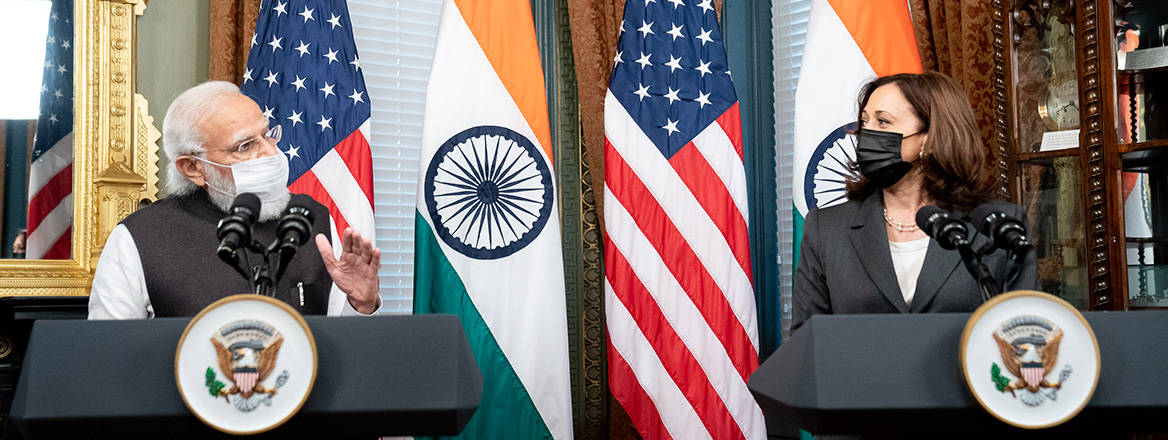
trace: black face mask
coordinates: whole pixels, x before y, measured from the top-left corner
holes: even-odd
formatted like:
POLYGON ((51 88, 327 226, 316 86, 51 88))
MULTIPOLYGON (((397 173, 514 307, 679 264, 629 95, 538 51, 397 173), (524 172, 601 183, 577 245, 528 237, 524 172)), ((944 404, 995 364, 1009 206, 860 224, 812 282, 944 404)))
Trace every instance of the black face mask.
POLYGON ((911 169, 913 165, 903 160, 901 154, 903 140, 921 133, 920 132, 905 136, 899 133, 864 129, 860 129, 858 135, 857 160, 861 173, 875 184, 883 188, 892 186, 904 177, 911 169))

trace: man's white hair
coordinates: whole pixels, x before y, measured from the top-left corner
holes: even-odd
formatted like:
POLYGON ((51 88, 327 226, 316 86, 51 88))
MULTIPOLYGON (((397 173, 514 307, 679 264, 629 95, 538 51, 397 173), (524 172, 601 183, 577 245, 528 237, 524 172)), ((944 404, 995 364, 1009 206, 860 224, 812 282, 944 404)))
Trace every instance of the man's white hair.
POLYGON ((173 100, 167 111, 163 123, 163 147, 168 159, 166 188, 171 195, 185 195, 194 192, 198 187, 183 174, 177 170, 175 159, 184 155, 198 154, 205 152, 204 144, 207 140, 199 128, 204 120, 213 113, 222 101, 241 94, 239 87, 232 83, 224 81, 208 81, 186 90, 173 100))

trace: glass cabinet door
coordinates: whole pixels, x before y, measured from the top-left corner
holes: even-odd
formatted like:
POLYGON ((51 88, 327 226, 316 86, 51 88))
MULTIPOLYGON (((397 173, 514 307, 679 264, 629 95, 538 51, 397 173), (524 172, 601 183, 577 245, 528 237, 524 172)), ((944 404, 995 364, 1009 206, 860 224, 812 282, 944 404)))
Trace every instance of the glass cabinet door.
POLYGON ((1161 0, 1112 0, 1113 45, 1116 70, 1115 120, 1118 142, 1115 151, 1120 155, 1122 167, 1122 209, 1127 268, 1128 302, 1131 308, 1168 307, 1168 189, 1168 2, 1161 0))
POLYGON ((1083 181, 1079 139, 1080 118, 1079 89, 1075 46, 1075 6, 1071 0, 1015 1, 1010 11, 1012 36, 1013 122, 1021 203, 1029 218, 1030 234, 1038 259, 1038 289, 1063 298, 1080 309, 1089 308, 1089 299, 1085 239, 1083 181))
POLYGON ((1016 135, 1019 153, 1049 152, 1077 148, 1080 119, 1078 78, 1075 54, 1074 7, 1072 0, 1021 1, 1012 11, 1013 26, 1014 84, 1016 135))
POLYGON ((1022 177, 1022 205, 1029 220, 1029 236, 1034 245, 1037 256, 1038 289, 1058 296, 1080 309, 1086 310, 1089 306, 1089 296, 1085 255, 1085 228, 1083 222, 1082 176, 1078 156, 1071 156, 1046 159, 1036 159, 1020 164, 1022 177))

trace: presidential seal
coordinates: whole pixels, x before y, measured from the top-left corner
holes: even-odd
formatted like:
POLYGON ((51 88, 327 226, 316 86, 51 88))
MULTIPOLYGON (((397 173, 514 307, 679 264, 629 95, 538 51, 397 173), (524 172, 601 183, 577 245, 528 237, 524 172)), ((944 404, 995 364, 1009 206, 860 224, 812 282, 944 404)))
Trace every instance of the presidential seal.
POLYGON ((263 321, 252 319, 244 319, 229 323, 218 330, 210 340, 216 351, 219 369, 221 373, 229 376, 233 384, 229 387, 217 380, 218 376, 212 367, 207 368, 206 376, 208 391, 214 395, 225 399, 241 411, 252 411, 262 403, 270 406, 277 389, 286 383, 290 373, 285 369, 276 380, 275 385, 270 387, 263 385, 274 369, 279 352, 284 339, 278 330, 263 321))
POLYGON ((255 434, 275 428, 292 417, 307 398, 315 379, 316 363, 315 342, 303 318, 288 305, 269 297, 251 294, 242 294, 225 298, 210 305, 189 323, 179 343, 176 355, 176 382, 185 404, 199 419, 218 430, 233 434, 255 434))
POLYGON ((999 391, 1008 392, 1030 406, 1041 405, 1045 400, 1057 400, 1057 391, 1068 378, 1073 370, 1070 364, 1064 364, 1057 380, 1046 379, 1054 370, 1058 362, 1059 349, 1063 334, 1061 330, 1049 320, 1036 315, 1023 315, 1003 323, 993 336, 1001 353, 1002 362, 1011 376, 1004 376, 997 362, 992 363, 991 374, 994 384, 999 391))
POLYGON ((994 297, 975 312, 967 323, 961 342, 961 367, 972 394, 982 406, 994 416, 1011 425, 1033 429, 1055 426, 1069 420, 1083 408, 1092 395, 1099 377, 1100 363, 1098 348, 1093 332, 1081 314, 1066 302, 1049 294, 1032 291, 1018 291, 994 297))

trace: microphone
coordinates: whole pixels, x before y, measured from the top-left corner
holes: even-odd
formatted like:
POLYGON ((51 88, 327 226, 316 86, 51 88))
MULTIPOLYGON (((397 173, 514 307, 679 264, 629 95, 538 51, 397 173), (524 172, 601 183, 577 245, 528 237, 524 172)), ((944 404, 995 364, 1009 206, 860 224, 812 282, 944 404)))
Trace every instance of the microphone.
POLYGON ((1008 215, 995 207, 995 203, 991 202, 979 206, 972 211, 970 218, 976 228, 987 237, 991 238, 995 247, 1009 251, 1012 258, 1021 257, 1034 247, 1028 239, 1026 227, 1021 221, 1008 215))
POLYGON ((308 241, 311 236, 311 226, 314 220, 314 216, 309 208, 315 202, 310 196, 302 194, 292 194, 287 206, 277 225, 277 240, 268 251, 279 250, 279 265, 276 275, 275 282, 279 281, 298 248, 308 241))
POLYGON ((949 212, 930 204, 918 210, 915 219, 920 229, 937 242, 944 249, 951 250, 969 246, 970 231, 964 222, 951 216, 949 212))
POLYGON ((965 222, 954 217, 948 212, 936 206, 931 205, 921 208, 916 215, 916 222, 922 231, 938 242, 941 247, 948 250, 957 250, 961 256, 963 263, 970 274, 978 283, 983 302, 997 294, 999 290, 992 274, 981 260, 981 256, 971 248, 970 238, 972 234, 965 222))
POLYGON ((288 250, 295 252, 296 248, 304 244, 311 235, 311 227, 314 217, 309 208, 314 201, 310 196, 302 194, 293 194, 284 213, 279 220, 277 227, 278 247, 281 252, 288 250))
POLYGON ((260 199, 254 194, 250 193, 244 193, 238 195, 234 200, 226 216, 222 217, 217 226, 217 237, 220 241, 217 253, 220 259, 235 266, 239 259, 237 252, 238 248, 247 246, 251 243, 252 226, 255 222, 261 207, 260 199))

